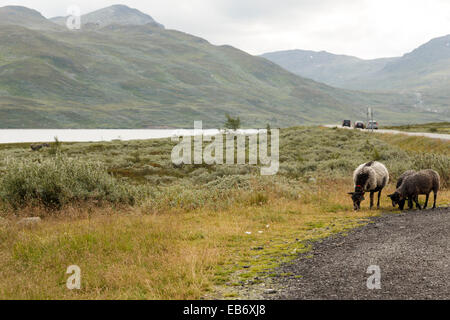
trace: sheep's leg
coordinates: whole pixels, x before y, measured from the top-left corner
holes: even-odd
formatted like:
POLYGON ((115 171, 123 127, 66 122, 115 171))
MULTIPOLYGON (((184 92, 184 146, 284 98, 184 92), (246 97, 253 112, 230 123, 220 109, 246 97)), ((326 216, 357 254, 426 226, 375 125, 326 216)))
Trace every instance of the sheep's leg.
POLYGON ((414 202, 416 203, 416 208, 420 210, 422 210, 422 208, 419 202, 419 200, 417 194, 414 198, 414 202))
POLYGON ((426 209, 428 205, 429 197, 430 194, 429 193, 426 195, 426 199, 425 204, 423 209, 426 209))
POLYGON ((377 208, 380 209, 380 204, 381 194, 382 190, 380 190, 378 194, 377 208))
POLYGON ((370 192, 370 209, 374 208, 373 207, 374 201, 374 192, 370 192))
POLYGON ((434 200, 433 209, 436 209, 436 205, 437 195, 437 191, 434 191, 434 200))
POLYGON ((408 200, 408 205, 410 210, 413 209, 413 202, 412 197, 409 197, 408 200))

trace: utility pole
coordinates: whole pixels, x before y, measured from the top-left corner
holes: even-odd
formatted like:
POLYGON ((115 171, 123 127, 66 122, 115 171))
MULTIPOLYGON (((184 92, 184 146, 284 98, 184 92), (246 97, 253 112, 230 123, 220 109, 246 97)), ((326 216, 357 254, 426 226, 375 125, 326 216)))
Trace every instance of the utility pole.
POLYGON ((367 112, 367 124, 368 126, 371 125, 371 131, 372 133, 374 129, 373 126, 373 119, 374 121, 373 113, 373 109, 372 107, 368 107, 367 112))
POLYGON ((373 134, 374 131, 374 121, 373 112, 373 108, 370 108, 371 122, 371 130, 373 134))

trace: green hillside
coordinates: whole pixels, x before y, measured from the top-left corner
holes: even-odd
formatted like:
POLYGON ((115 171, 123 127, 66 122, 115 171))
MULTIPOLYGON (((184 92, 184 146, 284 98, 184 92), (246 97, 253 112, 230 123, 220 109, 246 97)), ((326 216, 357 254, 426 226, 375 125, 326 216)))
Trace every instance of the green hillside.
MULTIPOLYGON (((154 26, 161 27, 163 28, 164 26, 158 23, 150 16, 139 11, 139 10, 130 8, 124 5, 112 5, 112 6, 94 11, 95 12, 88 13, 81 16, 81 21, 80 21, 82 25, 92 24, 103 27, 111 24, 128 25, 143 25, 150 24, 154 26)), ((54 17, 49 20, 53 22, 62 26, 66 26, 67 17, 54 17)))
POLYGON ((419 109, 427 111, 440 113, 445 120, 450 120, 450 72, 450 35, 434 39, 401 57, 370 60, 363 60, 353 57, 336 55, 329 53, 298 50, 274 52, 262 55, 267 59, 298 75, 311 78, 336 87, 354 90, 361 90, 373 92, 409 93, 416 96, 414 106, 419 109))
POLYGON ((26 27, 31 29, 42 30, 61 30, 61 27, 49 21, 42 16, 38 11, 24 7, 20 6, 7 6, 3 7, 0 7, 0 26, 2 29, 4 25, 18 25, 26 27))
MULTIPOLYGON (((0 29, 0 128, 145 128, 158 126, 191 127, 194 120, 203 120, 206 127, 222 126, 225 113, 240 116, 245 126, 263 126, 267 123, 281 127, 306 123, 334 123, 344 118, 361 118, 367 105, 376 107, 378 119, 388 123, 406 123, 439 120, 439 115, 412 108, 415 99, 415 95, 385 94, 371 94, 337 89, 299 77, 260 57, 255 57, 229 46, 214 46, 202 39, 177 31, 163 29, 157 22, 144 25, 110 25, 99 27, 91 24, 78 31, 70 31, 54 23, 55 29, 42 27, 53 23, 32 13, 36 19, 33 26, 20 26, 21 19, 6 23, 0 29)), ((0 22, 3 15, 11 16, 11 6, 4 14, 0 9, 0 22)))
MULTIPOLYGON (((325 51, 320 52, 303 50, 290 50, 286 51, 281 51, 264 54, 261 56, 300 76, 312 79, 319 82, 325 83, 332 86, 344 88, 353 88, 350 84, 361 78, 377 72, 383 69, 387 64, 396 60, 398 58, 390 58, 370 60, 363 60, 352 56, 331 54, 325 51)), ((360 85, 358 89, 366 89, 360 85)))
POLYGON ((363 86, 372 90, 395 91, 406 91, 415 92, 418 100, 417 105, 422 108, 444 112, 446 114, 445 118, 448 122, 450 115, 450 35, 433 39, 415 50, 388 64, 381 70, 372 76, 360 79, 352 83, 351 87, 357 89, 363 86))

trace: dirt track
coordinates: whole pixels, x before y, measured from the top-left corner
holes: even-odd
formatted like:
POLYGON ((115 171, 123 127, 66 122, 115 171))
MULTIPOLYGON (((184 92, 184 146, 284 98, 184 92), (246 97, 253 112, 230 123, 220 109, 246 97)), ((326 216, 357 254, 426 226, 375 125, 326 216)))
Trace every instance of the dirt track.
POLYGON ((301 256, 293 263, 280 268, 279 273, 291 274, 291 277, 278 277, 273 286, 278 292, 269 299, 450 299, 450 207, 435 210, 417 211, 386 215, 373 219, 373 223, 349 232, 347 236, 339 235, 315 244, 313 251, 301 256), (378 265, 381 270, 381 290, 368 290, 366 283, 370 275, 365 272, 370 265, 378 265))

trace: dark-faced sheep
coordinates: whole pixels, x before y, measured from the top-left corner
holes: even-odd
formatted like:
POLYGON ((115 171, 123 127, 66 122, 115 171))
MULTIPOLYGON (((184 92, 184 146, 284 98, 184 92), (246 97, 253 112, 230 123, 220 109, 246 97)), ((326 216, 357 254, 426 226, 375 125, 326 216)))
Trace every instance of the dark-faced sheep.
POLYGON ((355 191, 350 193, 353 203, 355 211, 359 210, 361 203, 364 199, 365 192, 370 192, 370 207, 372 210, 373 204, 374 193, 378 192, 378 197, 377 208, 381 207, 380 206, 381 191, 385 188, 389 181, 389 173, 386 167, 381 163, 376 161, 372 161, 361 165, 354 171, 353 175, 353 179, 355 187, 355 191))
POLYGON ((422 208, 418 200, 418 195, 426 195, 426 200, 425 205, 423 209, 427 209, 430 194, 433 190, 434 196, 434 200, 433 209, 437 208, 436 207, 437 194, 439 190, 440 186, 440 177, 438 173, 434 170, 428 169, 416 173, 406 177, 401 185, 395 192, 389 196, 392 200, 398 203, 401 201, 408 199, 408 205, 411 210, 413 207, 413 200, 416 204, 416 206, 420 211, 422 208))
MULTIPOLYGON (((406 171, 399 177, 396 185, 396 189, 397 189, 401 186, 405 179, 407 177, 416 173, 416 171, 414 170, 410 170, 406 171)), ((396 207, 397 203, 399 206, 400 210, 403 210, 404 208, 405 203, 407 199, 406 198, 401 200, 393 199, 391 197, 393 207, 396 207)))

